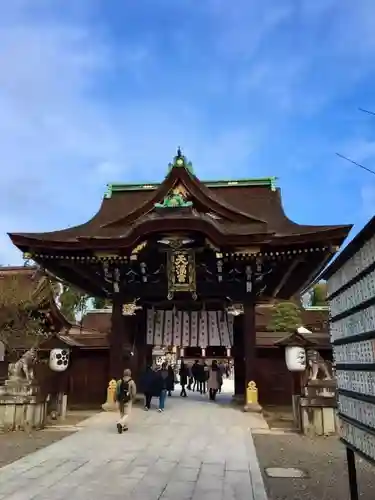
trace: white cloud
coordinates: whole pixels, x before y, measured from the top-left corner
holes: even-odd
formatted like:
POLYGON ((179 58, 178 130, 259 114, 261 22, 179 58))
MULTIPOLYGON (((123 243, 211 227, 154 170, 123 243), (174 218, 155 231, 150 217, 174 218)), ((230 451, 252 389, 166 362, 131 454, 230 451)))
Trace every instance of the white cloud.
POLYGON ((293 11, 292 3, 280 5, 272 0, 265 0, 261 2, 255 1, 250 1, 228 2, 224 0, 212 0, 207 3, 207 9, 211 17, 210 21, 215 23, 215 29, 213 32, 215 37, 217 49, 223 54, 231 58, 235 57, 239 57, 247 61, 252 59, 265 40, 278 28, 289 19, 293 11))
POLYGON ((244 57, 242 71, 237 83, 237 88, 244 94, 250 95, 256 93, 268 108, 272 108, 277 112, 292 112, 297 115, 315 115, 338 98, 341 98, 363 79, 375 71, 375 3, 371 0, 365 0, 356 3, 351 0, 306 0, 302 2, 283 2, 281 7, 278 2, 236 2, 236 7, 225 9, 224 3, 220 2, 221 8, 222 23, 226 26, 220 39, 221 49, 232 57, 242 53, 244 57), (277 4, 278 9, 272 9, 271 5, 277 4))
MULTIPOLYGON (((2 235, 0 243, 0 262, 9 263, 18 258, 18 251, 12 247, 5 231, 57 230, 55 219, 62 211, 71 212, 79 202, 76 190, 77 179, 90 165, 99 159, 106 158, 118 150, 120 138, 103 117, 102 108, 89 98, 89 93, 96 76, 107 67, 106 48, 85 29, 64 24, 35 22, 24 15, 23 11, 12 10, 11 24, 0 31, 0 141, 1 161, 0 206, 0 231, 2 235), (81 162, 82 170, 76 170, 81 162)), ((1 14, 5 9, 1 6, 0 14, 3 24, 5 19, 1 14)))
MULTIPOLYGON (((158 180, 166 173, 168 163, 180 143, 194 162, 194 153, 201 156, 203 168, 219 171, 233 156, 233 147, 242 152, 251 143, 251 127, 229 131, 225 135, 210 133, 210 145, 206 148, 206 135, 202 134, 201 116, 186 103, 174 100, 172 95, 169 101, 127 100, 122 108, 116 110, 95 93, 103 77, 115 72, 109 61, 110 47, 83 25, 79 26, 57 21, 42 23, 29 18, 20 10, 16 16, 14 11, 11 25, 0 32, 0 147, 2 164, 0 190, 0 234, 0 263, 18 260, 19 253, 11 244, 4 232, 55 230, 86 221, 97 210, 107 182, 116 181, 128 182, 131 172, 145 179, 158 180), (210 155, 200 153, 204 148, 210 155)), ((121 54, 121 71, 138 71, 142 62, 147 56, 147 48, 132 49, 129 45, 121 54)))

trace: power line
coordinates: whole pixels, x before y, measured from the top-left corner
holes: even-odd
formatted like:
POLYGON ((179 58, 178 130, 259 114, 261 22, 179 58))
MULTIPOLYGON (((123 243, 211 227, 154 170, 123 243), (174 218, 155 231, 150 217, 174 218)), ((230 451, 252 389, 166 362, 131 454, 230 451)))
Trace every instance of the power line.
POLYGON ((339 153, 336 153, 337 156, 359 167, 374 175, 375 175, 375 171, 372 170, 358 163, 353 160, 350 159, 339 153))
POLYGON ((375 112, 361 108, 359 106, 358 110, 360 110, 362 112, 373 115, 375 116, 375 112))

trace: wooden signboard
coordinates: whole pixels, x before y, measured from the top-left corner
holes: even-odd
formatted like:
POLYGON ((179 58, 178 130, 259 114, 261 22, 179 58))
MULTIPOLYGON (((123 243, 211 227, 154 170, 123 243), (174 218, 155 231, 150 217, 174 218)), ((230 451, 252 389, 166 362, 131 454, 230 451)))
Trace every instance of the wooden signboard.
POLYGON ((330 333, 337 378, 337 387, 339 430, 340 438, 347 447, 347 451, 351 496, 353 500, 358 499, 354 452, 371 462, 375 463, 375 216, 357 235, 333 263, 327 268, 322 277, 327 280, 327 291, 330 308, 330 333))

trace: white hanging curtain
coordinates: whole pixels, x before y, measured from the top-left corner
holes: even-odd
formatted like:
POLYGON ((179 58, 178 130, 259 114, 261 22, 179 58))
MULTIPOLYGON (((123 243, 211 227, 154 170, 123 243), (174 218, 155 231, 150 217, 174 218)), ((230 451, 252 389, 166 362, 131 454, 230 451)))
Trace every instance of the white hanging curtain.
POLYGON ((222 310, 212 311, 179 311, 147 309, 147 345, 169 346, 173 345, 183 347, 207 347, 213 346, 233 347, 233 317, 222 310))

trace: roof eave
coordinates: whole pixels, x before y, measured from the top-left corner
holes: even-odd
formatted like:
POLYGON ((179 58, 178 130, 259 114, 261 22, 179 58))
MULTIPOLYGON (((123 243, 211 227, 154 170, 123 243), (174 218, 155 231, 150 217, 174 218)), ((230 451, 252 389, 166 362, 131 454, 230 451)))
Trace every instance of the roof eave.
POLYGON ((341 246, 347 237, 353 225, 341 225, 339 226, 333 226, 318 228, 309 232, 297 232, 290 234, 279 234, 275 235, 274 240, 276 242, 280 241, 286 243, 284 244, 289 244, 293 242, 297 243, 303 241, 307 242, 312 241, 319 241, 326 242, 335 246, 341 246))
POLYGON ((340 254, 336 256, 329 266, 325 269, 319 278, 326 280, 328 279, 344 265, 346 261, 353 257, 356 252, 364 245, 366 241, 373 237, 375 234, 375 216, 373 216, 368 222, 357 234, 349 243, 343 250, 340 254))

